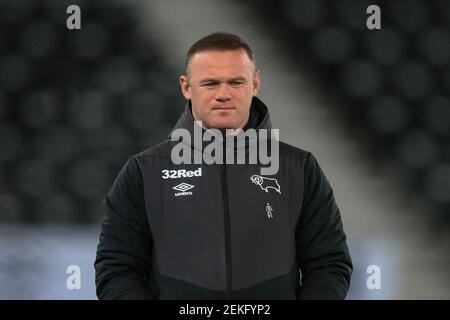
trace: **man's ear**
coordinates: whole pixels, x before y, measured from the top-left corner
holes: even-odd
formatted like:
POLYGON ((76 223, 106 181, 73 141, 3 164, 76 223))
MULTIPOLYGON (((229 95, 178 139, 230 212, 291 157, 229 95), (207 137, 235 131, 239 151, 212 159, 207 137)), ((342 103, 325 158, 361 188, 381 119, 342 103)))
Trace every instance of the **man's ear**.
POLYGON ((256 96, 259 91, 260 87, 260 74, 259 70, 257 70, 254 75, 253 78, 253 96, 256 96))
POLYGON ((179 80, 182 93, 186 100, 190 100, 191 98, 190 85, 188 79, 189 78, 185 75, 181 75, 179 80))

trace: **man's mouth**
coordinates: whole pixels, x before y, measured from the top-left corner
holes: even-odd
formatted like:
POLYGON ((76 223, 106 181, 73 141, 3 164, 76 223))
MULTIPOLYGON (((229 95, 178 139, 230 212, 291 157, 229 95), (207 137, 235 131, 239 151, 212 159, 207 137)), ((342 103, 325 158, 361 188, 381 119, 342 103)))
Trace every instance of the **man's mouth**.
POLYGON ((235 107, 229 106, 215 106, 217 107, 213 107, 212 110, 231 110, 235 109, 235 107))

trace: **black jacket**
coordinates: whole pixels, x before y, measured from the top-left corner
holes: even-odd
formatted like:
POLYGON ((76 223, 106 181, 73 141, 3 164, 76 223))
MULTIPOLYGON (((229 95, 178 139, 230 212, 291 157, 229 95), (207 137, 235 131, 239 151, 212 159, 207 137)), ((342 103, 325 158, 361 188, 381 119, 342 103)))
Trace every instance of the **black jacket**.
MULTIPOLYGON (((279 172, 261 184, 252 180, 255 175, 260 175, 259 164, 174 164, 171 160, 171 150, 176 142, 168 140, 161 144, 132 156, 123 167, 104 199, 106 212, 100 235, 95 264, 97 296, 103 299, 344 299, 349 287, 352 265, 338 207, 335 202, 332 189, 316 159, 311 153, 279 142, 279 172), (180 169, 187 169, 183 177, 174 178, 179 175, 180 169)), ((268 109, 259 99, 253 98, 248 128, 271 129, 268 109)), ((175 128, 184 128, 191 132, 194 124, 189 103, 175 128)))

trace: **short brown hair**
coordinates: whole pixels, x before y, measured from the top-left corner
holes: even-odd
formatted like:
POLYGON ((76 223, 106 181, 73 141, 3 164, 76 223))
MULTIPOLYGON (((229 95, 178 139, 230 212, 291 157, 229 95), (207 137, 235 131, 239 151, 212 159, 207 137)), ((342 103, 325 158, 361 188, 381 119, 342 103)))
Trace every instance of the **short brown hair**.
POLYGON ((194 54, 203 51, 211 50, 214 51, 220 51, 237 50, 241 49, 245 50, 249 58, 255 66, 256 59, 253 52, 249 45, 241 38, 237 35, 225 32, 214 32, 202 38, 193 44, 189 49, 187 53, 185 63, 186 69, 186 73, 188 73, 188 68, 190 60, 194 54))

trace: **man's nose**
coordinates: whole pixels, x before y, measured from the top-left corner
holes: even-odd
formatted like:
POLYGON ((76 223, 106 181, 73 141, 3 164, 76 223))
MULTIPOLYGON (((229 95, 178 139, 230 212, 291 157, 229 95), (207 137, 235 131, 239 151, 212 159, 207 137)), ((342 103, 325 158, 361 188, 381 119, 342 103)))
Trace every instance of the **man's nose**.
POLYGON ((228 88, 227 84, 221 84, 219 87, 215 97, 217 101, 223 102, 227 101, 231 99, 231 96, 229 92, 229 88, 228 88))

